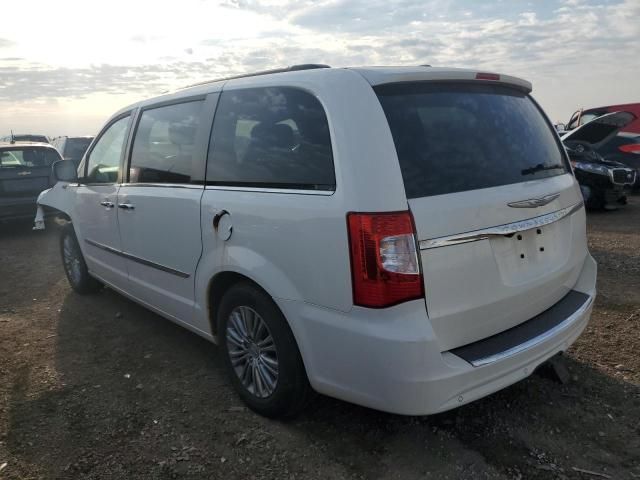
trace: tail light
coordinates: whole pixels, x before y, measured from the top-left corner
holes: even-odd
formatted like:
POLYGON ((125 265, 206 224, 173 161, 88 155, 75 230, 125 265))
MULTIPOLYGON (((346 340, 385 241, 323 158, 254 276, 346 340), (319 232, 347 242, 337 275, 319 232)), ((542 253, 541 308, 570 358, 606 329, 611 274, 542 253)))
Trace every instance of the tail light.
POLYGON ((619 146, 619 150, 623 152, 628 153, 640 154, 640 144, 627 144, 625 145, 619 146))
POLYGON ((414 223, 409 211, 377 213, 348 213, 347 218, 349 237, 354 304, 372 308, 383 308, 410 300, 424 297, 423 280, 417 253, 414 223))

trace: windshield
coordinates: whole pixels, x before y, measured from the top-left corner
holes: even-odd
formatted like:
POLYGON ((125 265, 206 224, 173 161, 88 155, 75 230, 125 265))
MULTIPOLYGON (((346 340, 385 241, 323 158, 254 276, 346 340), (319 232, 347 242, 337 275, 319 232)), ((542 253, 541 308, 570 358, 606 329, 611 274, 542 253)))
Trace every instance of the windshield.
POLYGON ((569 172, 559 140, 552 127, 529 96, 515 89, 496 85, 476 84, 429 83, 424 82, 383 85, 375 89, 387 117, 396 148, 408 198, 416 198, 506 185, 563 174, 569 172))
POLYGON ((56 161, 61 159, 56 151, 50 148, 37 148, 23 147, 25 148, 8 149, 0 151, 0 168, 26 168, 49 167, 56 161))

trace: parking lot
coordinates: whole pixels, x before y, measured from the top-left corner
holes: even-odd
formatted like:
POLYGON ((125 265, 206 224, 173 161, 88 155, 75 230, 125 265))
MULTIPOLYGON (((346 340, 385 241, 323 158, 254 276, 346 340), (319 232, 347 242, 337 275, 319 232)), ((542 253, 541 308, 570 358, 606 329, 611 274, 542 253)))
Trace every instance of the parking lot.
POLYGON ((107 289, 94 296, 80 296, 71 292, 60 264, 55 223, 44 232, 31 232, 29 224, 0 226, 0 478, 223 478, 227 479, 424 478, 568 479, 589 478, 640 479, 640 196, 634 196, 625 210, 589 213, 589 244, 599 266, 599 295, 590 325, 566 357, 572 380, 564 386, 543 371, 503 391, 456 410, 431 417, 416 418, 388 415, 320 396, 301 417, 287 422, 269 421, 245 409, 227 381, 219 353, 214 346, 107 289))

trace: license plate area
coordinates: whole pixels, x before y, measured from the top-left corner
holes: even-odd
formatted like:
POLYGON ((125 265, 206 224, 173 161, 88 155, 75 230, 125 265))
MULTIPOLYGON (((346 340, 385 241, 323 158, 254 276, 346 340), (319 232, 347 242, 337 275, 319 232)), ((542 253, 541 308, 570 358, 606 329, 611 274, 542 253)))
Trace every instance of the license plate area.
POLYGON ((534 281, 560 268, 569 256, 569 247, 571 232, 563 236, 562 232, 567 229, 567 222, 560 221, 544 226, 535 228, 505 236, 490 238, 491 245, 502 280, 505 284, 514 286, 534 281))

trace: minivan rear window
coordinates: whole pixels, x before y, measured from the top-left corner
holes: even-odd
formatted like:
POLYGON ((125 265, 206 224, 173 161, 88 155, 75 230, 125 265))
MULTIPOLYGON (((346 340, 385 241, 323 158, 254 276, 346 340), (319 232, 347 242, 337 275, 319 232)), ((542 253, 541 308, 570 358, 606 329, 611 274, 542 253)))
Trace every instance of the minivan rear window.
POLYGON ((498 85, 419 82, 382 85, 375 88, 388 121, 395 145, 408 199, 473 190, 512 184, 563 174, 569 171, 559 140, 537 105, 528 95, 514 88, 498 85))
POLYGON ((8 149, 0 151, 0 168, 27 168, 50 167, 56 161, 60 160, 59 154, 52 148, 25 147, 23 148, 8 149))

